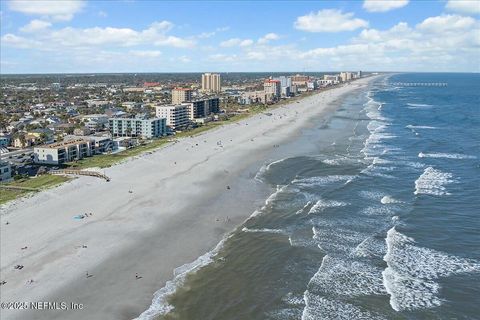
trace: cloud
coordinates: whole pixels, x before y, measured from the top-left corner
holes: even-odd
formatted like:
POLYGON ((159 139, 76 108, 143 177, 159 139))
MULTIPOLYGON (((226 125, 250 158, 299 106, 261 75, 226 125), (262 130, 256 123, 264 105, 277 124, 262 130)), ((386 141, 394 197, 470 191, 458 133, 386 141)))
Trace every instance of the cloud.
POLYGON ((41 46, 41 42, 36 41, 25 38, 26 37, 17 36, 13 34, 5 34, 5 35, 1 37, 1 42, 2 46, 4 45, 18 48, 27 49, 28 49, 41 46))
POLYGON ((35 19, 31 21, 28 24, 21 28, 20 27, 20 31, 27 33, 30 33, 40 31, 45 29, 51 26, 52 24, 49 22, 44 21, 35 19))
POLYGON ((368 22, 358 18, 353 18, 354 14, 352 13, 344 13, 340 10, 334 9, 325 9, 319 11, 316 13, 312 12, 307 15, 298 17, 294 25, 295 28, 301 30, 311 32, 331 32, 350 31, 364 27, 368 27, 368 22))
POLYGON ((269 33, 259 39, 258 42, 259 44, 263 44, 267 43, 272 40, 278 40, 280 38, 277 34, 273 33, 269 33))
POLYGON ((191 48, 195 46, 195 42, 194 40, 181 38, 174 36, 169 36, 165 38, 161 37, 153 43, 158 46, 167 46, 179 48, 191 48))
POLYGON ((72 19, 74 15, 80 11, 85 6, 85 1, 81 0, 38 0, 34 1, 30 0, 10 0, 8 3, 10 10, 29 15, 38 15, 60 21, 68 21, 72 19))
POLYGON ((198 35, 197 38, 209 38, 217 34, 218 33, 223 32, 229 30, 229 27, 227 26, 223 27, 220 27, 215 29, 215 31, 208 32, 204 32, 198 35))
POLYGON ((249 46, 253 44, 253 40, 249 39, 231 38, 231 39, 221 42, 220 45, 222 47, 233 47, 238 46, 245 47, 249 46))
POLYGON ((446 9, 450 11, 467 14, 480 14, 480 3, 476 0, 465 1, 459 0, 454 0, 456 1, 449 0, 446 5, 446 9))
POLYGON ((159 57, 162 53, 161 51, 153 50, 131 50, 129 53, 134 56, 145 58, 154 58, 159 57))
POLYGON ((438 33, 451 32, 457 30, 464 30, 472 28, 475 24, 475 19, 469 17, 465 17, 457 15, 441 15, 443 16, 430 17, 426 19, 416 27, 419 29, 425 31, 438 33))
POLYGON ((410 2, 407 0, 365 0, 363 4, 363 8, 367 11, 372 12, 385 12, 400 8, 405 6, 410 2))
MULTIPOLYGON (((129 47, 146 44, 157 46, 165 46, 179 48, 192 48, 196 44, 195 40, 187 38, 182 38, 167 34, 173 27, 172 23, 168 21, 153 22, 148 28, 139 31, 129 28, 102 27, 84 28, 85 29, 68 27, 60 29, 45 29, 40 32, 34 33, 30 33, 29 38, 25 37, 20 37, 13 34, 7 34, 1 38, 1 44, 13 47, 22 48, 35 48, 41 50, 68 50, 82 48, 100 48, 104 46, 115 47, 129 47)), ((30 24, 21 29, 25 28, 28 30, 32 28, 30 24)), ((41 23, 35 22, 36 27, 41 26, 41 23)))
POLYGON ((236 61, 237 57, 237 55, 216 54, 214 54, 209 56, 209 60, 219 62, 232 62, 236 61))
POLYGON ((479 71, 478 56, 480 49, 480 22, 470 17, 464 17, 456 15, 440 15, 442 16, 430 17, 412 27, 402 21, 388 30, 367 29, 362 31, 359 35, 351 39, 350 43, 332 47, 317 48, 305 51, 298 55, 302 59, 326 64, 332 67, 343 68, 347 66, 357 66, 364 69, 385 70, 447 71, 460 70, 479 71))
POLYGON ((178 59, 179 61, 183 63, 187 63, 191 62, 191 60, 188 56, 182 55, 184 56, 180 56, 178 59))

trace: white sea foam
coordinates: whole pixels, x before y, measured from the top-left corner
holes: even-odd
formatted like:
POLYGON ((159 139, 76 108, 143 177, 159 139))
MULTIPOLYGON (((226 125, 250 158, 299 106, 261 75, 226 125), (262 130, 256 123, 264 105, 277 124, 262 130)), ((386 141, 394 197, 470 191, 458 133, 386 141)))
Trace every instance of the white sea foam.
POLYGON ((295 295, 294 293, 290 292, 287 295, 282 298, 283 299, 281 300, 290 305, 299 305, 303 306, 305 303, 302 296, 295 295))
POLYGON ((148 309, 138 316, 137 320, 152 320, 157 318, 158 316, 166 314, 173 310, 173 306, 168 303, 168 297, 176 291, 178 287, 182 286, 185 282, 187 275, 196 272, 205 266, 213 262, 215 257, 223 247, 225 242, 233 236, 233 233, 227 237, 220 241, 214 249, 197 258, 194 262, 186 264, 175 269, 174 272, 174 279, 167 281, 164 287, 155 292, 152 303, 148 309))
POLYGON ((426 153, 420 152, 418 155, 419 158, 439 158, 458 159, 476 159, 477 157, 472 155, 468 155, 455 153, 426 153))
POLYGON ((381 171, 394 171, 396 167, 384 167, 378 166, 373 163, 366 168, 360 171, 360 173, 368 176, 385 178, 390 179, 396 178, 394 176, 387 174, 386 174, 381 171))
POLYGON ((414 125, 407 125, 406 128, 411 129, 439 129, 436 127, 430 126, 414 125))
POLYGON ((391 204, 402 203, 402 201, 397 200, 390 196, 385 196, 379 201, 383 204, 391 204))
POLYGON ((322 162, 328 165, 336 166, 340 165, 351 164, 357 162, 357 160, 352 159, 348 157, 342 157, 338 156, 337 158, 331 159, 322 159, 322 162))
POLYGON ((408 237, 397 231, 394 226, 387 233, 386 242, 387 248, 387 252, 383 259, 387 262, 387 267, 383 273, 383 280, 385 288, 390 295, 390 303, 393 309, 397 311, 431 308, 439 305, 443 302, 438 296, 440 285, 434 281, 440 277, 445 277, 455 274, 475 272, 480 272, 480 264, 474 261, 453 256, 434 250, 417 246, 413 238, 408 237))
POLYGON ((316 274, 311 279, 308 286, 316 292, 321 292, 329 295, 355 297, 353 296, 372 295, 377 295, 386 294, 382 279, 382 270, 371 265, 353 260, 344 260, 326 255, 323 259, 320 267, 316 274))
POLYGON ((326 209, 326 208, 339 207, 343 207, 349 205, 349 203, 343 202, 342 201, 328 200, 320 199, 312 206, 308 213, 309 214, 318 213, 326 209))
POLYGON ((353 252, 354 256, 359 257, 363 257, 367 258, 371 257, 375 257, 379 258, 384 256, 386 253, 386 246, 385 242, 375 238, 372 236, 370 236, 365 239, 357 246, 353 252))
POLYGON ((413 161, 404 161, 400 162, 410 167, 415 168, 424 168, 426 165, 422 163, 413 161))
POLYGON ((375 215, 389 216, 394 213, 394 212, 391 207, 388 206, 374 205, 373 206, 369 206, 361 210, 361 213, 368 216, 377 216, 375 215))
POLYGON ((285 234, 285 231, 280 229, 261 228, 259 229, 252 229, 245 227, 241 229, 243 232, 256 233, 272 233, 281 234, 285 234))
POLYGON ((381 192, 377 191, 376 191, 363 190, 359 192, 359 195, 364 198, 374 200, 380 200, 385 194, 381 192))
POLYGON ((331 183, 346 181, 350 180, 355 178, 355 176, 349 175, 330 175, 328 176, 321 176, 305 178, 297 179, 295 179, 291 182, 294 184, 305 187, 308 187, 320 185, 325 185, 331 183))
POLYGON ((427 104, 411 103, 407 103, 409 109, 427 109, 433 107, 433 105, 427 104))
POLYGON ((313 232, 314 234, 313 239, 317 245, 320 249, 327 253, 343 254, 350 255, 357 245, 362 242, 365 237, 365 235, 355 231, 348 229, 352 226, 347 226, 346 228, 342 228, 329 226, 327 228, 313 227, 313 232))
POLYGON ((348 303, 338 300, 330 300, 313 293, 312 294, 308 289, 304 294, 305 307, 302 314, 302 320, 316 320, 320 319, 325 320, 349 320, 353 319, 360 320, 374 320, 385 319, 373 313, 348 303))
POLYGON ((304 212, 312 203, 311 201, 308 201, 302 208, 297 211, 296 210, 296 214, 300 214, 304 212))
POLYGON ((448 195, 445 185, 454 182, 452 173, 443 172, 432 167, 427 167, 417 180, 415 182, 415 190, 414 194, 442 195, 448 195))
POLYGON ((263 182, 263 177, 267 171, 268 172, 271 168, 271 167, 282 162, 290 158, 282 158, 284 159, 280 159, 267 164, 262 165, 262 166, 256 174, 254 178, 256 181, 263 182))

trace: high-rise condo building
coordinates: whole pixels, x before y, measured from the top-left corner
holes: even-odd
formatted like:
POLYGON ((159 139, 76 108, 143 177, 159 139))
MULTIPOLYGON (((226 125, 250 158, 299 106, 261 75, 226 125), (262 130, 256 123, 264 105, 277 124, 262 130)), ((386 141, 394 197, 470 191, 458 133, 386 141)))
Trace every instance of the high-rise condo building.
POLYGON ((280 98, 281 94, 281 81, 277 80, 268 79, 264 81, 264 90, 265 94, 269 95, 273 100, 280 98))
POLYGON ((212 92, 216 93, 221 92, 221 83, 220 74, 210 73, 204 73, 202 76, 202 91, 205 92, 212 92))
POLYGON ((171 93, 172 95, 172 104, 180 104, 184 102, 188 102, 192 100, 192 90, 188 88, 174 88, 171 93))
POLYGON ((184 103, 185 104, 171 105, 166 105, 156 106, 156 115, 157 117, 166 119, 166 123, 172 130, 176 130, 186 128, 190 123, 190 104, 184 103))

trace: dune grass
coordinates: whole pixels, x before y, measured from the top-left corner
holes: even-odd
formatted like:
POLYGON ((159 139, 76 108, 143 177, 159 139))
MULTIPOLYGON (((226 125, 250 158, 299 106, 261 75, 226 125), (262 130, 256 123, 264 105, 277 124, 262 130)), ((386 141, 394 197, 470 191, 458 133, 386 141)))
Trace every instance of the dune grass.
MULTIPOLYGON (((3 184, 0 186, 10 186, 24 188, 30 188, 35 189, 39 191, 53 187, 72 179, 67 177, 61 176, 44 174, 36 177, 26 178, 14 181, 3 184)), ((3 188, 0 188, 0 205, 14 199, 15 199, 36 191, 30 190, 15 190, 3 188)))

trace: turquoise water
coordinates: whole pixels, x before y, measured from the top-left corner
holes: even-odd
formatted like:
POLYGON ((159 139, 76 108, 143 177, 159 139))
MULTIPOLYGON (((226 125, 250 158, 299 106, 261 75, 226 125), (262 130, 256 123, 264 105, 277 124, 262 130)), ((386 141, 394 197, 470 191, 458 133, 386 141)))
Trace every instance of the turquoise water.
POLYGON ((315 149, 266 163, 257 174, 258 183, 268 184, 274 191, 262 208, 214 249, 192 264, 176 270, 176 277, 157 293, 151 308, 141 317, 167 319, 476 319, 480 313, 480 218, 479 176, 480 170, 480 74, 399 74, 381 78, 365 90, 345 97, 334 115, 326 122, 320 122, 305 131, 292 145, 308 140, 315 149), (397 82, 445 82, 447 87, 395 86, 397 82))

